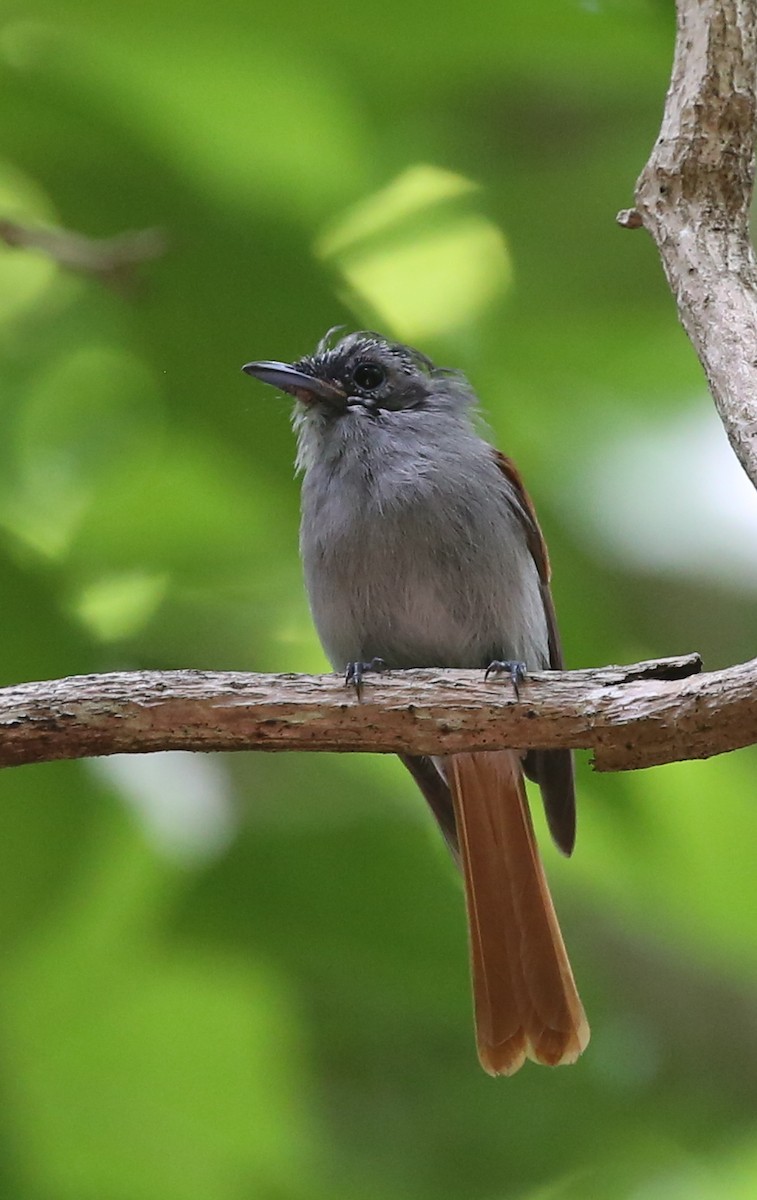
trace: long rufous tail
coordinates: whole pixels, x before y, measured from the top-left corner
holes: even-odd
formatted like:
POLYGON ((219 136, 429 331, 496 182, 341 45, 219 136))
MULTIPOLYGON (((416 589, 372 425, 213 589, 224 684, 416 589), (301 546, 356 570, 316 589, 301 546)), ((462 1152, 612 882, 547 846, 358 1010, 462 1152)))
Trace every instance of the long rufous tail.
POLYGON ((527 1057, 549 1066, 575 1062, 589 1041, 589 1029, 576 987, 536 845, 519 756, 513 751, 462 753, 445 759, 446 772, 452 793, 467 904, 478 1054, 483 1068, 492 1075, 517 1072, 527 1057))

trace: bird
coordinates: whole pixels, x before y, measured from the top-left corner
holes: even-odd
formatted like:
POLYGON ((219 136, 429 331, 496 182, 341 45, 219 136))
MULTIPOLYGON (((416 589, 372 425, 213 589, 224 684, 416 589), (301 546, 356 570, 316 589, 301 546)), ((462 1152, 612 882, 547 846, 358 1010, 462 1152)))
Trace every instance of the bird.
MULTIPOLYGON (((302 475, 300 549, 311 611, 320 640, 333 667, 359 689, 369 671, 414 668, 478 668, 508 673, 516 689, 528 670, 561 669, 563 660, 551 592, 549 558, 533 505, 514 462, 494 448, 482 433, 476 394, 462 371, 437 366, 421 351, 368 330, 337 337, 338 328, 322 337, 314 352, 291 362, 260 360, 245 364, 243 372, 295 398, 293 425, 297 443, 296 466, 302 475)), ((477 1050, 482 1067, 491 1075, 512 1075, 528 1059, 550 1066, 575 1062, 588 1043, 589 1032, 537 846, 525 788, 525 776, 539 785, 552 838, 563 853, 570 856, 575 842, 574 762, 569 750, 504 750, 433 755, 399 755, 423 794, 462 873, 465 891, 477 1050)))

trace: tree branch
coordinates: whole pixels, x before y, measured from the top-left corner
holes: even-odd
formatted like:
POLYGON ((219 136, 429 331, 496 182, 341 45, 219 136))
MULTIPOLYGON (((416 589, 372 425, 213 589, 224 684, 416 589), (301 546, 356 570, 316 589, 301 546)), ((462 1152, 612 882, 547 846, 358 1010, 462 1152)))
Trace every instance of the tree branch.
POLYGON ((107 238, 91 238, 83 234, 66 229, 24 225, 8 219, 0 219, 0 241, 9 246, 38 251, 63 267, 73 271, 98 277, 107 284, 119 286, 130 283, 139 264, 156 259, 166 253, 167 241, 161 230, 154 228, 129 231, 107 238))
POLYGON ((749 235, 749 213, 753 183, 757 68, 757 6, 754 0, 678 0, 675 56, 660 135, 636 186, 636 208, 618 214, 619 223, 630 229, 643 225, 654 239, 684 327, 704 367, 715 402, 733 448, 753 484, 757 487, 757 267, 749 235))
POLYGON ((517 700, 509 682, 483 679, 482 672, 417 670, 370 677, 363 683, 361 699, 336 676, 266 675, 193 671, 139 672, 83 676, 0 689, 0 765, 162 750, 310 750, 435 753, 507 747, 580 747, 593 749, 597 770, 622 770, 710 756, 757 742, 757 660, 723 671, 701 674, 698 655, 630 665, 568 672, 533 673, 522 683, 517 700))

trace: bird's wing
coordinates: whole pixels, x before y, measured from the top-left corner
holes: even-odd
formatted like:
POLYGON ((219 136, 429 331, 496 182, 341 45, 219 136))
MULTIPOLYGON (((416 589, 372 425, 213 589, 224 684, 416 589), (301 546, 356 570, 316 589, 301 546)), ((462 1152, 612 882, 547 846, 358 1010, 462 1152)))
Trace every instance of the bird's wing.
MULTIPOLYGON (((575 793, 573 756, 569 750, 532 750, 527 753, 524 764, 527 775, 540 785, 549 828, 555 843, 565 854, 570 855, 575 844, 575 793)), ((508 500, 521 522, 538 574, 548 633, 549 663, 551 669, 558 670, 563 667, 563 656, 550 587, 551 569, 547 548, 538 521, 533 503, 513 462, 499 451, 493 449, 494 458, 506 481, 508 500)))

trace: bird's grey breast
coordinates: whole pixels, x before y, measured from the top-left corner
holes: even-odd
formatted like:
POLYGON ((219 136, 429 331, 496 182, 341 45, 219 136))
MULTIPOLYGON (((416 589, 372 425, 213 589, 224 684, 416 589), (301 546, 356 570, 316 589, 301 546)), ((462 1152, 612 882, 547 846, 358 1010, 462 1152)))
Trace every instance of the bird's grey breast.
POLYGON ((524 527, 488 444, 461 424, 437 427, 430 443, 427 424, 417 429, 405 418, 402 437, 397 435, 396 424, 360 414, 343 422, 327 446, 308 456, 302 494, 301 548, 311 608, 325 650, 337 670, 350 661, 382 658, 391 666, 480 666, 497 657, 517 658, 539 667, 546 661, 546 627, 537 571, 527 545, 524 527))

